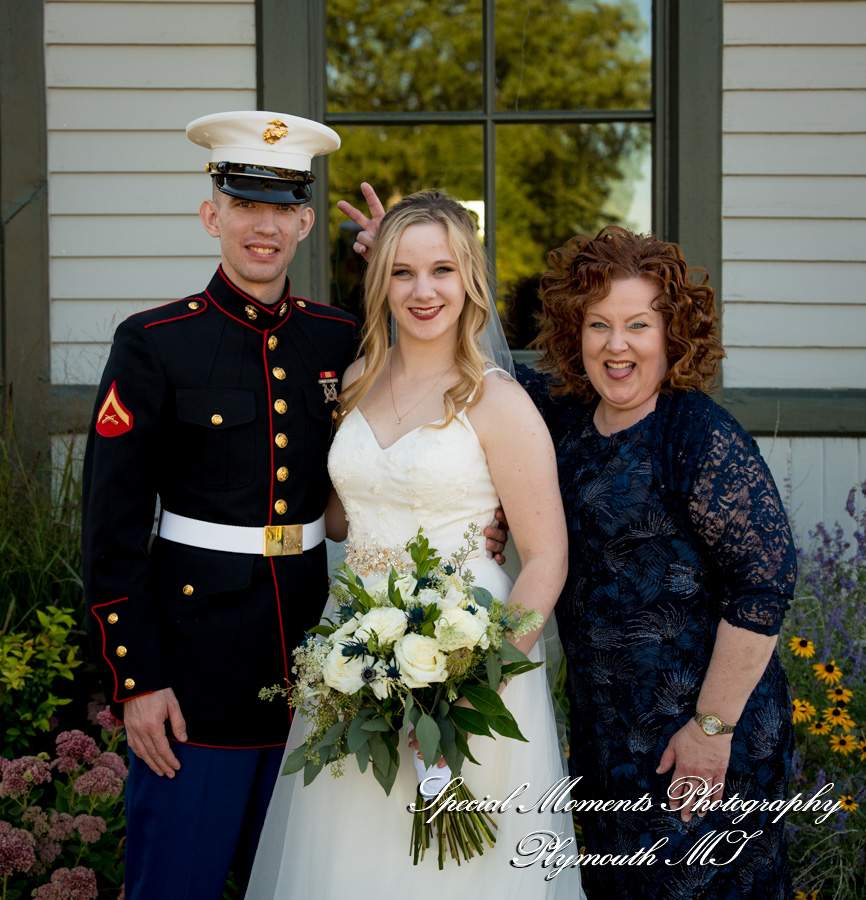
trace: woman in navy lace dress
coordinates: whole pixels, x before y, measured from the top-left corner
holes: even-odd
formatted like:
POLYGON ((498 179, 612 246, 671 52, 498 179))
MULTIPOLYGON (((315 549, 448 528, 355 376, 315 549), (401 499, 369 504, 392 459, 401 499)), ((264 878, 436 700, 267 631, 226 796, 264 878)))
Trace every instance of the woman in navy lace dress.
POLYGON ((521 373, 554 436, 570 538, 569 578, 556 611, 569 665, 572 775, 582 776, 572 796, 578 801, 627 800, 618 811, 578 812, 588 853, 630 856, 633 864, 584 866, 584 884, 589 898, 789 899, 791 892, 783 824, 776 810, 744 812, 734 801, 779 801, 786 798, 793 739, 791 702, 786 677, 774 649, 781 621, 793 595, 796 567, 790 531, 774 482, 756 446, 739 424, 705 394, 722 357, 713 293, 702 270, 689 270, 677 246, 608 226, 596 238, 576 237, 547 257, 551 267, 542 280, 543 314, 541 367, 550 374, 521 373), (710 812, 693 806, 702 796, 706 804, 718 801, 710 812), (653 858, 632 855, 653 848, 653 858))

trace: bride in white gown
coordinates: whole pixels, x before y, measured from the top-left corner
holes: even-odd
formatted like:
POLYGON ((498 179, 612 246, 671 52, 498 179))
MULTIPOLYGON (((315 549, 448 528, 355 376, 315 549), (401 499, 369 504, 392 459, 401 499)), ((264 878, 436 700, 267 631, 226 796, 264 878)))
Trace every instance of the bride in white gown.
MULTIPOLYGON (((523 567, 515 585, 483 549, 474 554, 466 566, 495 597, 519 602, 549 617, 566 575, 566 535, 552 445, 546 427, 522 387, 481 355, 478 342, 489 317, 485 258, 471 218, 459 204, 438 192, 423 192, 404 199, 387 213, 378 233, 366 279, 367 319, 363 357, 346 372, 342 402, 343 417, 329 456, 329 471, 339 499, 329 506, 329 537, 348 521, 347 561, 370 589, 383 577, 420 526, 444 559, 464 545, 467 527, 492 525, 496 506, 504 506, 523 567), (388 350, 388 312, 398 325, 399 340, 388 350)), ((462 865, 447 858, 443 872, 438 869, 434 846, 420 865, 413 866, 410 851, 411 816, 406 807, 415 800, 417 780, 410 747, 402 742, 399 775, 388 797, 369 771, 362 775, 351 757, 340 779, 325 771, 306 788, 301 774, 279 778, 270 804, 246 900, 407 897, 417 900, 469 896, 521 900, 581 897, 579 868, 565 869, 548 881, 549 867, 512 867, 520 841, 535 831, 572 836, 570 812, 539 811, 539 799, 565 775, 545 666, 514 679, 501 693, 527 741, 472 736, 470 749, 481 765, 465 764, 462 774, 476 797, 503 801, 524 783, 529 785, 507 811, 492 815, 498 827, 496 846, 462 865)), ((536 660, 544 658, 538 631, 521 639, 517 646, 536 660)), ((295 717, 287 753, 304 739, 302 716, 295 717)), ((537 849, 541 840, 528 840, 523 846, 537 849)), ((573 842, 564 853, 577 853, 573 842)))

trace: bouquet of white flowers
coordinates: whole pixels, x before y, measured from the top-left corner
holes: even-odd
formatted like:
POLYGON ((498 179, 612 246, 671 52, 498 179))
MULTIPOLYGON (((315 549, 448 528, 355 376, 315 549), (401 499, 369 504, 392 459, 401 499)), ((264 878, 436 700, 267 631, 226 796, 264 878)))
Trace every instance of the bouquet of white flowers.
MULTIPOLYGON (((444 564, 421 531, 405 548, 415 568, 402 574, 392 567, 389 578, 370 592, 348 566, 342 566, 330 597, 337 607, 337 621, 319 625, 293 653, 297 680, 289 702, 310 722, 305 742, 289 755, 282 774, 304 771, 304 784, 311 783, 327 763, 335 776, 342 774, 346 756, 354 755, 362 773, 368 768, 389 795, 400 764, 398 748, 401 737, 413 728, 425 765, 432 768, 442 756, 453 773, 459 774, 466 759, 474 763, 468 739, 471 734, 525 739, 497 691, 506 679, 538 667, 509 642, 542 626, 542 616, 517 604, 505 604, 474 583, 471 573, 463 571, 467 557, 478 549, 478 528, 473 525, 465 535, 467 545, 444 564), (456 704, 461 697, 471 705, 456 704)), ((493 847, 495 825, 487 815, 463 804, 458 810, 437 814, 439 868, 443 868, 446 846, 457 861, 483 853, 484 841, 493 847)), ((412 847, 415 865, 430 845, 433 830, 419 791, 414 808, 412 847)), ((457 802, 475 800, 462 782, 452 792, 457 802)), ((285 690, 276 687, 261 692, 268 699, 285 690)), ((438 779, 444 788, 450 778, 438 779)))

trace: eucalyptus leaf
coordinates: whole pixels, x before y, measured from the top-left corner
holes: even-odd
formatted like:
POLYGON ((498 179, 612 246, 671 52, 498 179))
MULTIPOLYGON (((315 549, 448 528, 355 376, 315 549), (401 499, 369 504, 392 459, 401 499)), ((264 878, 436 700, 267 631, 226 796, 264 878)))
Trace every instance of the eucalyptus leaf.
POLYGON ((462 768, 463 758, 463 754, 458 750, 456 742, 456 730, 452 722, 447 717, 443 717, 436 720, 440 731, 440 745, 445 759, 453 774, 458 774, 462 768))
MULTIPOLYGON (((306 765, 306 753, 309 747, 305 744, 302 744, 289 755, 286 760, 282 770, 282 775, 289 775, 299 771, 306 765)), ((61 786, 58 782, 58 788, 61 786)))
POLYGON ((427 766, 432 766, 438 761, 439 751, 440 730, 435 721, 432 717, 425 713, 420 718, 415 729, 415 737, 418 742, 422 758, 427 766))
POLYGON ((378 716, 365 721, 361 727, 363 731, 370 732, 387 732, 391 730, 390 726, 384 717, 378 716))
POLYGON ((366 771, 370 757, 369 748, 366 742, 356 751, 355 755, 359 769, 363 773, 366 771))
POLYGON ((386 769, 382 770, 374 763, 373 772, 376 779, 385 791, 386 795, 389 795, 395 781, 398 770, 397 766, 392 763, 389 757, 389 765, 386 769))
POLYGON ((359 715, 354 718, 350 724, 347 733, 346 748, 351 753, 356 753, 366 744, 369 739, 370 735, 363 730, 363 726, 367 720, 359 715))
POLYGON ((488 678, 488 684, 493 691, 497 690, 502 680, 502 668, 500 660, 496 653, 491 649, 488 653, 485 661, 485 665, 488 678))
POLYGON ((373 733, 369 741, 368 745, 374 766, 383 772, 387 772, 390 762, 390 755, 387 747, 384 742, 380 733, 373 733))
POLYGON ((469 743, 466 734, 458 728, 459 729, 455 729, 455 742, 460 753, 468 760, 477 765, 479 764, 472 754, 469 748, 469 743))
POLYGON ((473 586, 473 602, 489 610, 493 599, 492 595, 489 591, 482 587, 477 586, 473 586))
POLYGON ((321 752, 318 762, 311 760, 307 760, 304 770, 304 785, 307 786, 315 779, 327 761, 327 754, 321 752))

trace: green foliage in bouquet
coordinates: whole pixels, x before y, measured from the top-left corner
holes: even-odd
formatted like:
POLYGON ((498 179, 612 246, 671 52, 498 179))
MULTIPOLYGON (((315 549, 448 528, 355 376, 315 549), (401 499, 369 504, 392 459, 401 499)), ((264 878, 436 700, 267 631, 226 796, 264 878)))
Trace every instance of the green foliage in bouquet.
MULTIPOLYGON (((503 681, 538 667, 510 642, 542 626, 542 616, 517 604, 505 604, 474 583, 470 572, 462 573, 467 558, 478 549, 478 529, 474 524, 465 535, 467 545, 444 564, 421 531, 405 548, 415 568, 402 576, 392 567, 389 577, 371 592, 348 566, 341 567, 331 598, 338 608, 338 621, 317 626, 294 654, 297 682, 289 701, 310 723, 306 741, 289 755, 282 774, 304 771, 304 784, 311 783, 326 764, 332 764, 332 774, 341 774, 347 756, 354 755, 362 773, 369 768, 386 793, 390 793, 400 765, 399 737, 413 728, 423 761, 429 768, 442 757, 456 776, 466 760, 476 763, 468 743, 471 734, 526 740, 497 692, 503 681)), ((458 846, 466 857, 481 851, 482 836, 492 846, 493 833, 481 815, 461 818, 473 820, 476 826, 451 842, 453 856, 458 846)), ((429 828, 415 835, 429 847, 429 828)), ((269 699, 284 690, 272 687, 261 694, 269 699)), ((460 786, 460 798, 473 799, 464 784, 460 786)), ((443 860, 443 836, 440 832, 440 868, 443 860)), ((422 849, 416 841, 416 860, 422 849)))

